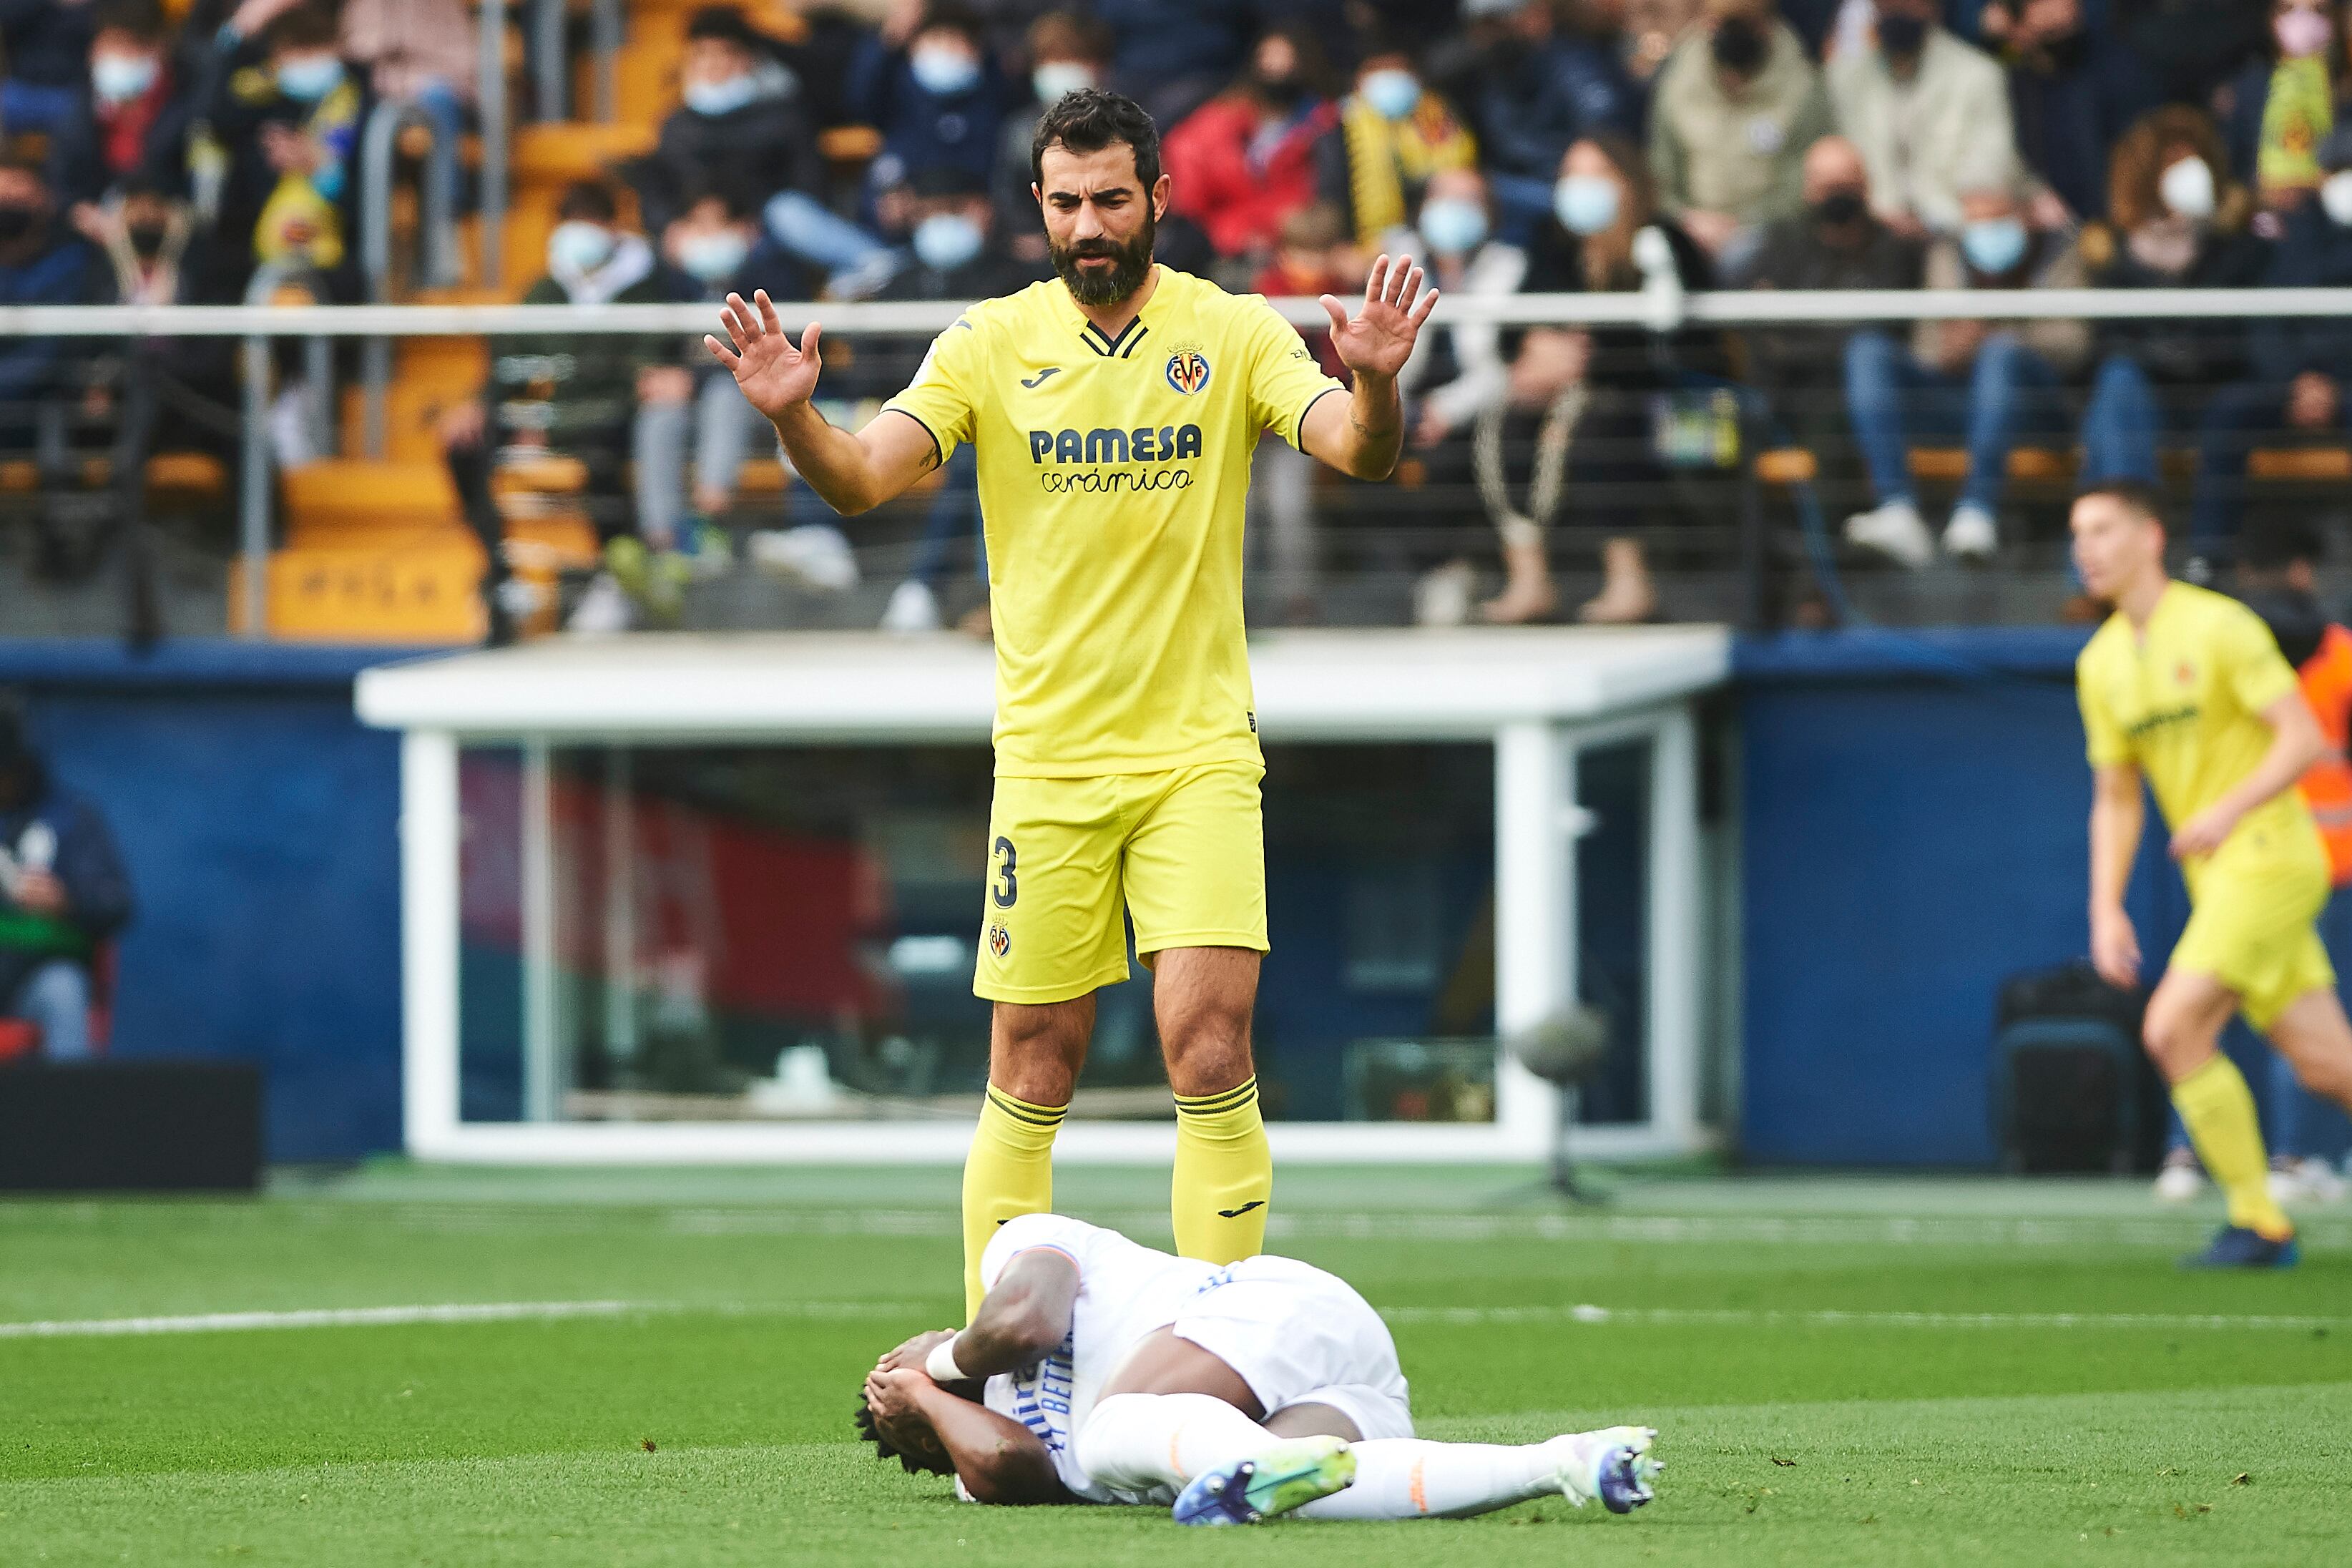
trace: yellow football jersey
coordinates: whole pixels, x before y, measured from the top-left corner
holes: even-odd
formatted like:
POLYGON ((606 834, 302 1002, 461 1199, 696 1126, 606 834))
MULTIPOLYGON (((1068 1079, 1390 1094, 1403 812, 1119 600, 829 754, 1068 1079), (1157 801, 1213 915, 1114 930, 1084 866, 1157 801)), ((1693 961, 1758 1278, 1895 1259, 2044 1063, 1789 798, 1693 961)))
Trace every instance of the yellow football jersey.
MULTIPOLYGON (((2092 766, 2135 763, 2147 779, 2167 822, 2175 828, 2216 801, 2253 770, 2270 747, 2273 731, 2259 714, 2284 696, 2299 692, 2301 684, 2265 626, 2252 611, 2232 598, 2177 581, 2165 589, 2141 637, 2120 612, 2111 616, 2085 647, 2077 663, 2078 695, 2092 766)), ((2325 858, 2325 851, 2299 792, 2290 787, 2245 816, 2233 831, 2224 851, 2254 850, 2267 857, 2325 858)))
POLYGON ((1155 292, 1116 340, 1088 321, 1058 279, 975 305, 936 340, 911 385, 884 406, 917 419, 935 438, 942 462, 962 442, 974 446, 987 549, 996 665, 995 771, 1008 776, 1071 777, 1169 770, 1207 763, 1260 760, 1246 653, 1243 594, 1244 510, 1254 447, 1267 429, 1296 444, 1308 405, 1341 386, 1324 374, 1296 331, 1257 296, 1236 297, 1192 276, 1159 267, 1155 292))

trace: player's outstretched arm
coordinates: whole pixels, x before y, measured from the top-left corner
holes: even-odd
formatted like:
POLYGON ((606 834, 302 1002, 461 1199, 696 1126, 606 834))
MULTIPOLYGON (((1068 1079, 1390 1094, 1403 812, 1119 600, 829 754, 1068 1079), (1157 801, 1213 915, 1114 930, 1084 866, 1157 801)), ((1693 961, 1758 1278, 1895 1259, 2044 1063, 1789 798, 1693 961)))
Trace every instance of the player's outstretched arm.
POLYGON ((858 514, 899 495, 938 459, 938 449, 929 432, 914 419, 885 413, 855 435, 832 426, 812 404, 821 368, 821 326, 812 321, 796 347, 784 333, 769 296, 761 289, 751 303, 730 292, 722 310, 722 321, 733 346, 706 334, 704 345, 733 375, 742 395, 773 425, 797 471, 827 504, 842 515, 858 514))
POLYGON ((1423 293, 1423 269, 1408 260, 1381 255, 1371 267, 1362 310, 1351 320, 1339 299, 1327 295, 1319 300, 1331 320, 1332 341, 1340 359, 1353 374, 1353 389, 1346 400, 1325 395, 1307 412, 1299 436, 1301 447, 1335 468, 1363 480, 1385 479, 1393 470, 1402 447, 1403 422, 1396 380, 1439 296, 1435 289, 1423 293))

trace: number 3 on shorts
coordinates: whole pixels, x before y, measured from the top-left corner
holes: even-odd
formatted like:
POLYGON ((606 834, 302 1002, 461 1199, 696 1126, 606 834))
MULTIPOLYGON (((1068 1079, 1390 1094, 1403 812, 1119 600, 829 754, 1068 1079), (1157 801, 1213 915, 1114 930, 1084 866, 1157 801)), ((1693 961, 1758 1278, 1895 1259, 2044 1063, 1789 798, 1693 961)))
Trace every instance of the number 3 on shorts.
POLYGON ((992 890, 993 902, 1000 908, 1012 908, 1017 900, 1016 858, 1014 847, 1009 837, 1000 837, 994 840, 992 854, 1002 858, 997 873, 998 884, 992 890))

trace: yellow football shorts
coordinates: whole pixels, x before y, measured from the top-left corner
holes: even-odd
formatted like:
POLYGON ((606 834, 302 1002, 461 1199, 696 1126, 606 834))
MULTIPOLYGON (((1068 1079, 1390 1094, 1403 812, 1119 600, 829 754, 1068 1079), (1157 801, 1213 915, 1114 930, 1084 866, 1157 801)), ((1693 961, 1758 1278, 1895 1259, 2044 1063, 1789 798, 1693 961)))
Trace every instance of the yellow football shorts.
POLYGON ((1136 951, 1149 966, 1158 952, 1172 947, 1220 946, 1267 951, 1259 763, 1221 762, 1153 773, 1071 778, 998 777, 991 816, 989 874, 973 991, 989 1000, 1039 1005, 1072 999, 1129 977, 1123 907, 1134 928, 1136 951))
POLYGON ((2229 844, 2191 879, 2192 914, 2169 960, 2169 967, 2213 976, 2239 996, 2242 1015, 2252 1027, 2263 1032, 2289 1005, 2310 991, 2335 986, 2335 973, 2314 923, 2330 897, 2329 874, 2324 858, 2234 856, 2229 844))

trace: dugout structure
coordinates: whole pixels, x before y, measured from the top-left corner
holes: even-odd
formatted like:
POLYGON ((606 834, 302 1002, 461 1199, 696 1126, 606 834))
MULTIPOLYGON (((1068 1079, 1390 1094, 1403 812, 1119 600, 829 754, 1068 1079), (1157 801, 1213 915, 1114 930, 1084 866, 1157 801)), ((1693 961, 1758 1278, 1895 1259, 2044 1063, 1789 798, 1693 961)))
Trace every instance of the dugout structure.
MULTIPOLYGON (((560 639, 368 669, 356 687, 362 720, 400 732, 404 1141, 416 1158, 478 1163, 960 1162, 975 1099, 968 961, 981 931, 992 656, 957 638, 785 634, 560 639)), ((1580 999, 1609 1010, 1619 1032, 1616 1087, 1589 1104, 1579 1152, 1598 1159, 1685 1155, 1709 1143, 1702 1112, 1711 966, 1696 703, 1727 677, 1728 637, 1719 627, 1297 631, 1253 639, 1253 677, 1265 747, 1273 942, 1258 1020, 1275 1153, 1280 1161, 1532 1161, 1549 1152, 1555 1094, 1494 1045, 1580 999)), ((1095 1060, 1056 1147, 1066 1160, 1162 1162, 1173 1150, 1164 1088, 1094 1086, 1095 1060)), ((1122 1014, 1108 992, 1096 1057, 1111 1052, 1122 1014)))

